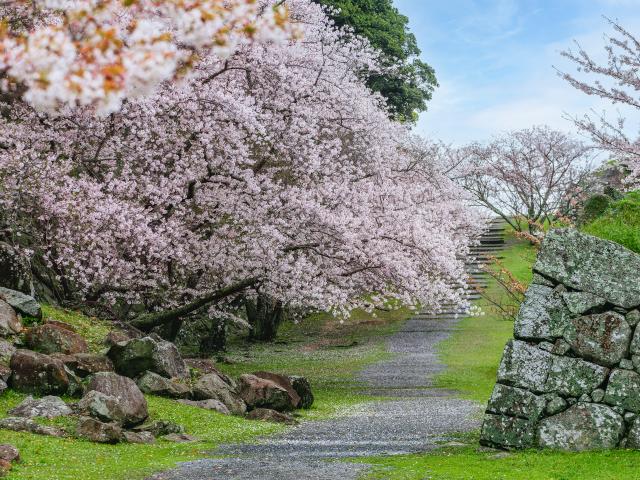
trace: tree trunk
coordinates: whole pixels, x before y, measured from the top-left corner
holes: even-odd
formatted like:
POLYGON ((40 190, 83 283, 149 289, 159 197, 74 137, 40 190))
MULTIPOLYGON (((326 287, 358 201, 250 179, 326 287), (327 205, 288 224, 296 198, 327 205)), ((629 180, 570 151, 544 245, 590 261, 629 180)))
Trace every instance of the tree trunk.
POLYGON ((234 294, 236 294, 256 284, 259 280, 255 278, 250 278, 199 298, 186 305, 173 309, 155 313, 145 314, 139 316, 130 321, 131 325, 143 331, 150 331, 153 327, 167 324, 186 316, 199 309, 234 294))
POLYGON ((284 317, 284 310, 282 303, 264 295, 258 295, 257 300, 246 299, 245 303, 248 320, 251 326, 250 337, 252 340, 263 341, 272 341, 276 338, 278 329, 284 317))

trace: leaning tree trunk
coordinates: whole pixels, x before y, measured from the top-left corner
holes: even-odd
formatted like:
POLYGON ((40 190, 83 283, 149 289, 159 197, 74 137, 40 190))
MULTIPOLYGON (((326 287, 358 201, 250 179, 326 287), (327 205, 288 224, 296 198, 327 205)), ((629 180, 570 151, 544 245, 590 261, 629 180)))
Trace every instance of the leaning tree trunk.
POLYGON ((251 325, 250 338, 254 340, 263 341, 271 341, 275 340, 278 329, 284 317, 284 309, 282 303, 271 298, 265 295, 259 294, 256 300, 250 299, 246 299, 245 303, 248 322, 251 325))

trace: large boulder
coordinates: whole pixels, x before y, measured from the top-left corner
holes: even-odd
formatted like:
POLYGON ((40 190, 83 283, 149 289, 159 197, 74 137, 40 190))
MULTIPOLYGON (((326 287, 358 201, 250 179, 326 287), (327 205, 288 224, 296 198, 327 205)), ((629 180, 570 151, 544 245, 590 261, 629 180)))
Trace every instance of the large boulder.
POLYGON ((514 337, 523 340, 554 340, 562 336, 565 328, 573 315, 565 304, 560 294, 550 287, 544 285, 532 284, 526 291, 524 300, 521 305, 514 324, 514 337))
POLYGON ((638 273, 640 269, 640 256, 627 249, 620 244, 581 233, 574 229, 557 229, 551 231, 546 235, 534 266, 534 271, 576 290, 592 294, 603 298, 614 305, 631 309, 640 305, 640 282, 638 282, 638 273))
POLYGON ((22 329, 22 323, 15 311, 9 304, 2 300, 0 300, 0 337, 4 337, 20 333, 22 329))
POLYGON ((535 441, 535 424, 532 420, 502 415, 487 413, 484 418, 481 430, 480 443, 485 446, 512 449, 528 448, 533 446, 535 441))
POLYGON ((102 372, 114 372, 114 365, 108 357, 104 355, 88 353, 78 353, 73 355, 73 366, 71 367, 75 373, 82 377, 85 377, 92 374, 102 372))
POLYGON ((616 369, 610 375, 604 398, 604 402, 610 405, 624 408, 626 410, 636 413, 640 413, 640 374, 629 370, 616 369))
POLYGON ((94 390, 103 394, 115 397, 118 401, 125 416, 123 423, 126 426, 141 424, 148 416, 148 409, 146 399, 134 381, 128 378, 112 372, 100 372, 89 377, 86 389, 87 392, 94 390))
POLYGON ((547 392, 546 383, 553 357, 551 353, 540 349, 535 346, 519 340, 511 340, 506 344, 503 354, 502 360, 499 366, 498 373, 498 381, 504 384, 530 390, 534 392, 547 392))
POLYGON ((607 312, 607 313, 584 316, 572 319, 565 330, 563 336, 575 354, 580 357, 605 366, 612 366, 618 363, 628 355, 632 331, 624 317, 616 312, 607 312))
POLYGON ((593 309, 605 306, 607 302, 605 298, 586 292, 573 291, 571 292, 565 292, 561 294, 561 296, 565 304, 571 313, 577 315, 581 315, 593 309))
POLYGON ((527 419, 535 421, 540 417, 545 409, 547 401, 544 396, 539 396, 523 389, 497 384, 496 384, 492 393, 487 409, 488 412, 498 415, 505 415, 527 419))
POLYGON ((539 446, 548 448, 575 451, 598 450, 615 448, 619 443, 624 433, 624 421, 621 415, 604 405, 588 403, 580 403, 559 414, 547 418, 540 422, 538 429, 539 446))
POLYGON ((222 402, 233 414, 240 415, 244 414, 247 408, 245 403, 239 396, 233 386, 224 381, 222 377, 215 373, 212 373, 201 376, 193 387, 193 395, 196 400, 204 400, 213 399, 222 402))
POLYGON ((135 378, 148 370, 168 378, 188 378, 188 370, 182 358, 175 345, 154 335, 138 339, 133 339, 113 345, 108 352, 108 356, 113 362, 116 372, 131 378, 135 378))
POLYGON ((313 404, 314 400, 314 395, 313 395, 310 383, 305 377, 293 375, 288 377, 291 383, 293 388, 300 397, 300 402, 298 406, 299 408, 306 409, 310 408, 313 404))
POLYGON ((181 399, 188 398, 191 396, 191 390, 188 385, 175 380, 165 378, 153 372, 148 371, 138 379, 136 383, 142 392, 159 396, 181 399))
POLYGON ((254 373, 255 376, 272 381, 282 388, 286 390, 290 398, 291 402, 294 406, 294 408, 298 408, 300 404, 301 399, 297 392, 294 388, 289 377, 282 375, 270 372, 263 371, 259 371, 254 373))
MULTIPOLYGON (((0 367, 4 366, 8 368, 10 364, 11 357, 14 355, 17 350, 17 348, 10 342, 1 338, 0 339, 0 367)), ((0 373, 0 379, 2 376, 0 373)))
POLYGON ((17 250, 5 242, 0 242, 0 286, 27 294, 32 295, 34 290, 30 264, 24 255, 20 255, 17 250))
POLYGON ((72 354, 89 352, 87 343, 82 336, 58 325, 51 323, 45 323, 45 324, 34 327, 27 332, 26 339, 27 346, 33 350, 48 354, 57 353, 72 354))
POLYGON ((10 380, 11 386, 16 390, 28 393, 32 393, 44 395, 58 395, 66 393, 69 387, 70 383, 69 377, 62 362, 47 355, 27 350, 17 350, 11 359, 10 366, 12 373, 10 380))
POLYGON ((73 413, 72 409, 60 398, 56 396, 47 396, 35 399, 30 395, 18 405, 12 409, 8 411, 9 416, 31 418, 39 417, 50 418, 48 419, 69 415, 73 413))
POLYGON ((90 416, 98 419, 103 422, 110 423, 116 423, 123 426, 127 421, 127 415, 120 404, 119 399, 114 396, 105 394, 95 390, 90 390, 85 395, 75 406, 76 412, 86 416, 90 416))
POLYGON ((41 308, 38 302, 31 296, 21 292, 2 287, 0 287, 0 298, 13 307, 20 314, 40 319, 42 316, 41 308))
POLYGON ((551 364, 545 384, 545 391, 550 392, 555 392, 565 396, 580 397, 581 395, 590 393, 604 383, 609 372, 608 368, 577 358, 553 355, 551 364))
POLYGON ((114 444, 119 442, 122 437, 122 430, 120 426, 114 423, 104 423, 94 418, 88 417, 81 417, 78 422, 76 429, 76 435, 81 438, 98 443, 107 443, 114 444))
POLYGON ((280 411, 286 411, 293 410, 295 406, 287 391, 276 383, 270 380, 260 378, 254 375, 245 374, 240 376, 238 383, 238 392, 240 396, 246 404, 249 410, 256 408, 265 408, 280 411))

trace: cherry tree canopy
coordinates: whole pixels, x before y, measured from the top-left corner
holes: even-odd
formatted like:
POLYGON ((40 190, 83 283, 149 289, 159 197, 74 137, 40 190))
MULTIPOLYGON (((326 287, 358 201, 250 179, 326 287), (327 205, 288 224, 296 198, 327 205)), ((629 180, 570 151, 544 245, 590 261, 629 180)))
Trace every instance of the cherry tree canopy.
MULTIPOLYGON (((640 38, 634 35, 617 22, 610 21, 616 35, 609 38, 605 48, 608 58, 606 62, 599 62, 578 45, 577 51, 566 51, 562 54, 574 62, 582 76, 587 76, 587 80, 567 73, 561 74, 571 85, 589 95, 600 97, 613 103, 640 110, 640 78, 637 73, 640 62, 640 38)), ((613 121, 600 114, 595 119, 588 114, 583 117, 575 119, 575 123, 593 139, 602 149, 610 152, 631 169, 630 182, 637 182, 640 178, 640 136, 629 136, 625 126, 625 119, 621 117, 613 121)))
POLYGON ((282 40, 293 33, 288 27, 288 11, 282 1, 274 4, 253 0, 8 0, 0 3, 0 77, 4 82, 2 89, 9 94, 23 94, 24 99, 37 108, 52 111, 65 104, 95 107, 98 113, 105 114, 119 109, 123 98, 145 95, 154 90, 160 83, 188 70, 203 56, 213 53, 226 58, 240 43, 256 40, 282 40))
POLYGON ((335 28, 320 7, 308 0, 288 0, 292 22, 301 31, 303 40, 276 44, 243 44, 224 61, 213 54, 201 60, 185 83, 164 84, 156 94, 129 102, 106 118, 97 118, 89 112, 54 116, 41 113, 24 103, 6 105, 0 120, 0 203, 3 226, 9 237, 43 256, 66 288, 79 290, 85 298, 144 302, 151 309, 181 305, 217 291, 237 291, 232 286, 251 287, 292 306, 308 306, 340 312, 355 306, 382 305, 387 297, 397 298, 408 305, 435 307, 444 301, 461 301, 464 255, 481 225, 478 217, 466 207, 466 194, 447 177, 437 147, 410 136, 406 128, 389 119, 381 97, 367 89, 358 72, 377 69, 377 55, 364 41, 335 28))

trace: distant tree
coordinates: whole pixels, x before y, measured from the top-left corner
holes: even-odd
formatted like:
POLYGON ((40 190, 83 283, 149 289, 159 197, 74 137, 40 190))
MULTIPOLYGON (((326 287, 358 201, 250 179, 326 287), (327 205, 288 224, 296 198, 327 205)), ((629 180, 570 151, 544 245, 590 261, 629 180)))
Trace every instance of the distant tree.
POLYGON ((390 112, 395 119, 411 122, 416 120, 419 112, 427 109, 426 102, 431 99, 434 88, 438 86, 434 69, 418 58, 421 53, 415 37, 409 30, 407 17, 401 14, 393 5, 392 0, 313 0, 319 3, 338 9, 332 16, 337 25, 351 27, 355 33, 367 38, 372 46, 384 54, 383 63, 389 68, 384 72, 369 73, 367 85, 373 90, 380 93, 386 98, 390 112))
MULTIPOLYGON (((608 44, 605 48, 608 58, 606 62, 600 62, 596 60, 577 43, 577 51, 567 50, 562 54, 575 63, 581 76, 591 76, 591 79, 581 79, 571 74, 561 72, 561 76, 573 86, 589 95, 602 98, 616 104, 640 110, 640 77, 638 73, 640 62, 640 37, 634 35, 615 21, 608 20, 617 35, 608 38, 608 44)), ((600 148, 612 154, 631 170, 626 182, 631 183, 640 181, 640 138, 628 136, 625 126, 625 119, 621 117, 614 121, 608 119, 603 115, 586 115, 574 119, 577 126, 589 135, 600 148)))
POLYGON ((590 171, 591 148, 562 133, 543 126, 511 132, 496 139, 487 145, 473 144, 464 149, 469 163, 467 173, 464 178, 465 187, 473 195, 480 206, 487 208, 510 224, 516 231, 537 234, 540 223, 566 214, 571 203, 570 198, 581 193, 581 186, 590 171))

